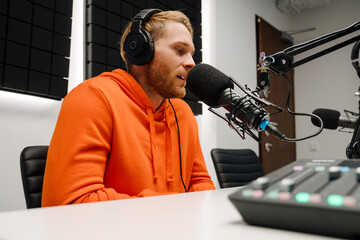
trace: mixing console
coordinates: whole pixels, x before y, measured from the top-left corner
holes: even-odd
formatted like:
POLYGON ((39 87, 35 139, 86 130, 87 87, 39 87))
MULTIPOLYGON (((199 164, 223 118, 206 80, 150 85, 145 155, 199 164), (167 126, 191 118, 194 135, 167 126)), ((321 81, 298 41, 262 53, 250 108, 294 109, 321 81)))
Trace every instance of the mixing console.
POLYGON ((256 179, 250 184, 228 197, 240 213, 244 220, 250 224, 254 225, 284 229, 331 236, 351 238, 360 238, 360 160, 347 160, 316 159, 312 160, 298 160, 263 177, 256 179))

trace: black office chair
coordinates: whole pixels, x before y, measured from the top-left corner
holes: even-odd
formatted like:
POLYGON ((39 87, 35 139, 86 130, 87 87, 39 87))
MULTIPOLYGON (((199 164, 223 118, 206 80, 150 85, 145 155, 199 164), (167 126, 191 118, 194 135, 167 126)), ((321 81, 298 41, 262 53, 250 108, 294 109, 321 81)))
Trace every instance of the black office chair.
POLYGON ((250 149, 221 149, 217 148, 211 150, 211 155, 214 165, 219 184, 221 188, 225 188, 245 185, 254 180, 260 177, 265 175, 261 162, 255 152, 250 149))
POLYGON ((42 190, 44 174, 48 150, 48 146, 30 146, 23 149, 20 155, 20 164, 23 186, 27 208, 34 208, 41 207, 42 190))

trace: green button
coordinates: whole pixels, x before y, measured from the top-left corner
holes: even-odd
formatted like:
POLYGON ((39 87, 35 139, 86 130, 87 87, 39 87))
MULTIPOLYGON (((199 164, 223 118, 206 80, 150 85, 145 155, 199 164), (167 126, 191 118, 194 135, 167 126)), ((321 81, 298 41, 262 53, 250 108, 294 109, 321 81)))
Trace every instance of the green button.
POLYGON ((308 203, 310 200, 310 194, 306 192, 300 192, 296 194, 295 198, 297 202, 304 203, 308 203))
POLYGON ((276 191, 272 191, 268 193, 267 196, 270 200, 271 199, 277 200, 279 196, 279 193, 276 191))
POLYGON ((329 195, 327 199, 328 204, 334 206, 342 206, 344 204, 344 200, 342 195, 338 195, 334 194, 335 195, 329 195))
POLYGON ((251 197, 252 196, 252 192, 254 192, 250 189, 244 189, 242 192, 242 196, 247 197, 251 197))
POLYGON ((324 172, 325 171, 325 167, 323 166, 316 166, 315 169, 316 172, 324 172))

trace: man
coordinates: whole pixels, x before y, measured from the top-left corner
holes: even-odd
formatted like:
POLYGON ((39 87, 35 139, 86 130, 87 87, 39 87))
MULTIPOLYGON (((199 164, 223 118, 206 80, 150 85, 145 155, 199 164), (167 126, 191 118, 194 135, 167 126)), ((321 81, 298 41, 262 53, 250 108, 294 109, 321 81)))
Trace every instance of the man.
POLYGON ((84 82, 72 90, 64 99, 50 145, 44 178, 42 206, 49 206, 122 199, 215 189, 206 168, 198 138, 196 121, 188 105, 180 99, 185 95, 186 78, 189 71, 195 64, 192 58, 194 47, 192 40, 193 31, 189 20, 183 13, 176 11, 144 10, 138 14, 125 30, 121 40, 121 54, 127 65, 128 72, 118 69, 111 72, 106 72, 84 82), (146 39, 139 39, 138 34, 144 34, 146 39), (138 54, 143 50, 148 52, 138 54))

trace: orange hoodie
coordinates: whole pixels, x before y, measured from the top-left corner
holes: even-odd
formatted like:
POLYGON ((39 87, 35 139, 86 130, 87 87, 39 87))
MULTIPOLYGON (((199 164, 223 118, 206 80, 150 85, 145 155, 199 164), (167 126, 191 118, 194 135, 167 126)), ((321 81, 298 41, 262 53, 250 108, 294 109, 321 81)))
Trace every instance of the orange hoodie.
MULTIPOLYGON (((157 111, 148 97, 141 87, 133 77, 125 71, 118 69, 111 72, 107 72, 84 82, 71 91, 64 99, 54 133, 50 144, 44 179, 42 199, 42 206, 49 206, 130 198, 185 192, 180 177, 180 164, 178 134, 174 112, 166 99, 157 111)), ((199 141, 196 121, 188 105, 180 99, 171 99, 179 122, 182 163, 182 173, 185 184, 188 191, 195 191, 215 189, 206 168, 199 141)))

